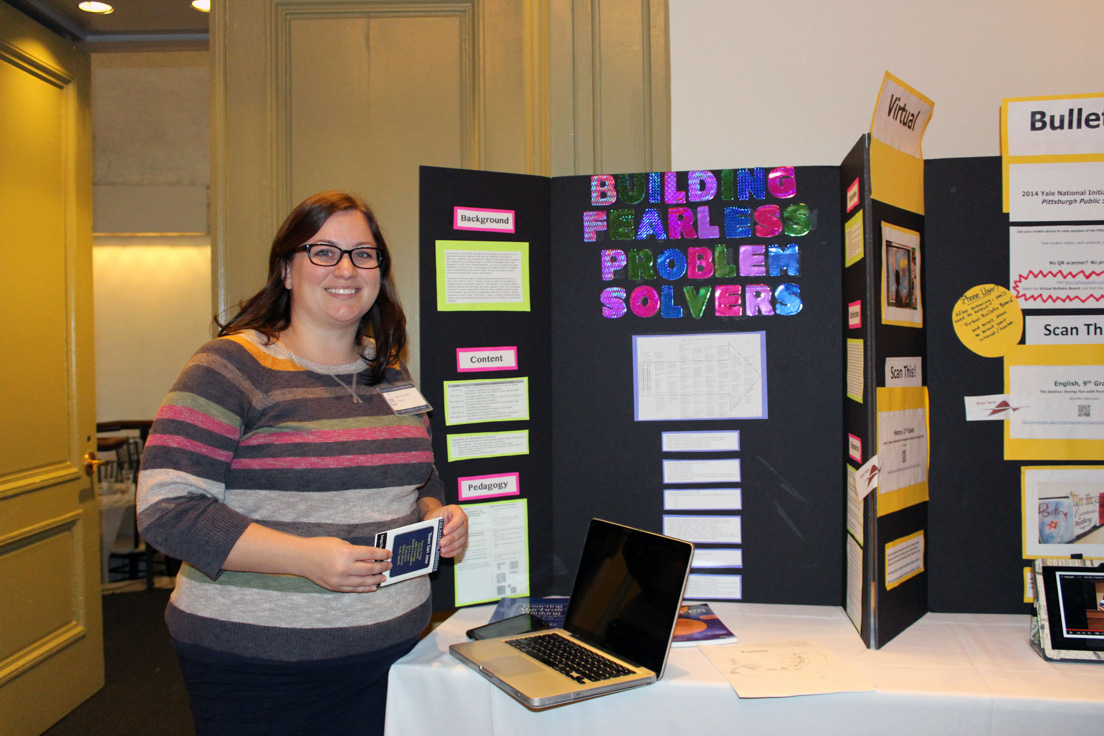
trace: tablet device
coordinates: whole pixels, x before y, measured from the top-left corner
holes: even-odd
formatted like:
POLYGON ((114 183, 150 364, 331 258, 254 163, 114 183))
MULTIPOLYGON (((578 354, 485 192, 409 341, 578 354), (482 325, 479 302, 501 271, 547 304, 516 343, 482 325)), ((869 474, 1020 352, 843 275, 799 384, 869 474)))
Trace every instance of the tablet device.
POLYGON ((467 631, 467 637, 472 640, 481 640, 511 635, 522 634, 548 628, 548 624, 538 617, 529 613, 525 613, 473 628, 467 631))
POLYGON ((1043 656, 1049 659, 1067 660, 1104 661, 1104 566, 1098 566, 1095 561, 1075 559, 1044 559, 1035 560, 1036 592, 1036 619, 1033 623, 1032 642, 1043 656))

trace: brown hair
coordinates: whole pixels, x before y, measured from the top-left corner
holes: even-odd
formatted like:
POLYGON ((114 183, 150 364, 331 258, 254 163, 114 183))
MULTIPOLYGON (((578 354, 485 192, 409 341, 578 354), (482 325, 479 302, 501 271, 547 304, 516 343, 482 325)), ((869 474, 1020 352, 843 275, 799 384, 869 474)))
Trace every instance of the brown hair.
POLYGON ((386 367, 397 362, 406 342, 405 317, 391 276, 390 253, 374 213, 360 198, 346 192, 326 191, 314 195, 300 203, 287 217, 274 237, 269 257, 268 280, 264 287, 254 295, 240 303, 238 313, 224 324, 215 317, 219 337, 252 328, 265 335, 271 343, 290 323, 291 292, 283 285, 285 272, 301 246, 317 233, 331 216, 342 211, 357 210, 365 217, 381 255, 379 294, 374 304, 361 319, 357 334, 358 343, 368 336, 375 340, 375 354, 369 361, 370 382, 374 385, 384 381, 386 367))

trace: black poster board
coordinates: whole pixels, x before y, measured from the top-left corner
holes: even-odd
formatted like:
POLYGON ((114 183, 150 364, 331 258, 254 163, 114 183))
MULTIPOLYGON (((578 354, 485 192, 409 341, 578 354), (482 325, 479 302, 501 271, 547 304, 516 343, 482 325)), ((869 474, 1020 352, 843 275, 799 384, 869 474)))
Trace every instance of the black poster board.
MULTIPOLYGON (((742 569, 727 571, 742 577, 742 601, 839 605, 842 600, 841 480, 842 370, 839 348, 842 261, 837 203, 839 176, 837 167, 799 167, 792 171, 792 197, 723 195, 724 186, 713 200, 676 206, 706 207, 719 236, 620 240, 599 230, 587 241, 584 213, 610 209, 592 201, 592 177, 541 178, 423 167, 422 172, 422 390, 436 409, 432 417, 439 467, 453 501, 457 476, 518 467, 518 458, 461 462, 462 471, 445 462, 441 382, 456 378, 453 353, 459 344, 526 345, 522 359, 531 384, 531 449, 522 487, 529 504, 530 557, 533 595, 567 593, 589 519, 595 516, 653 531, 662 531, 664 502, 662 431, 740 431, 742 569), (634 421, 633 336, 762 332, 765 347, 768 412, 766 419, 666 421, 634 421), (441 239, 464 239, 452 227, 452 207, 459 205, 517 210, 518 232, 501 239, 529 241, 534 299, 531 313, 441 312, 436 311, 434 242, 441 239), (693 279, 687 276, 629 279, 625 270, 603 280, 603 249, 687 250, 727 243, 734 265, 741 245, 798 247, 797 272, 693 279), (754 211, 770 203, 783 208, 795 203, 807 205, 808 234, 726 237, 726 205, 754 211), (699 297, 720 283, 767 286, 771 309, 799 295, 801 309, 794 314, 718 315, 712 292, 692 310, 682 290, 691 286, 699 297), (614 284, 629 293, 644 283, 672 287, 663 310, 642 318, 628 308, 620 318, 603 317, 602 291, 614 284), (545 233, 522 232, 522 223, 538 223, 542 212, 549 226, 545 233)), ((673 202, 648 200, 621 206, 637 230, 652 208, 666 230, 673 202)), ((434 601, 439 605, 452 596, 448 569, 434 601)), ((687 192, 688 172, 674 172, 675 191, 687 192)), ((744 170, 753 179, 776 169, 744 170)), ((679 460, 706 457, 701 453, 678 453, 679 460)), ((714 170, 718 181, 730 175, 714 170)))
MULTIPOLYGON (((839 604, 842 599, 842 554, 839 531, 843 510, 839 484, 843 467, 839 452, 841 417, 839 335, 841 329, 839 223, 835 208, 838 174, 836 167, 800 167, 795 170, 796 192, 793 198, 711 203, 712 223, 719 224, 725 204, 755 209, 762 204, 807 203, 815 228, 802 237, 740 238, 716 240, 619 241, 600 233, 592 243, 584 240, 584 212, 628 207, 637 224, 655 207, 666 222, 670 206, 648 202, 604 208, 591 204, 591 177, 564 177, 552 181, 553 275, 553 386, 555 510, 554 547, 565 577, 573 570, 589 516, 604 516, 660 532, 663 514, 663 459, 707 457, 703 454, 661 452, 661 432, 739 429, 742 478, 743 600, 751 602, 839 604), (666 281, 632 281, 625 270, 604 282, 600 266, 602 250, 620 248, 679 249, 727 241, 734 255, 741 244, 797 244, 800 250, 800 275, 701 279, 700 285, 764 283, 773 289, 785 281, 799 284, 802 309, 796 315, 717 316, 712 302, 695 318, 678 290, 694 283, 687 279, 671 281, 681 317, 639 317, 630 310, 618 318, 603 317, 602 290, 621 286, 629 295, 642 282, 660 288, 666 281), (769 418, 732 421, 633 421, 633 337, 637 335, 748 332, 765 332, 769 418)), ((686 191, 686 172, 678 172, 676 190, 686 191)))
POLYGON ((1028 613, 1031 607, 1023 598, 1024 569, 1030 564, 1022 559, 1020 463, 1003 461, 1003 421, 966 422, 963 397, 1004 393, 1003 360, 980 356, 965 347, 954 332, 952 314, 956 302, 968 289, 987 283, 1009 286, 1009 218, 1002 208, 1002 177, 1000 157, 933 159, 925 165, 926 230, 932 268, 928 270, 931 316, 928 333, 932 424, 929 564, 930 572, 929 605, 932 611, 972 613, 1028 613), (986 575, 970 574, 968 565, 984 563, 986 575))
MULTIPOLYGON (((552 435, 551 404, 551 356, 550 323, 552 315, 550 270, 549 179, 542 177, 428 167, 422 167, 420 180, 421 366, 420 389, 434 409, 430 415, 437 468, 445 486, 446 503, 458 503, 458 478, 512 472, 521 475, 521 490, 529 508, 530 584, 534 595, 546 594, 551 586, 553 498, 551 457, 552 435), (528 376, 530 421, 512 423, 510 429, 528 429, 531 451, 528 455, 471 459, 453 463, 447 461, 443 382, 451 379, 528 376), (503 241, 528 243, 531 303, 529 312, 476 311, 437 311, 435 244, 437 240, 503 241), (469 374, 458 373, 456 348, 516 346, 519 357, 518 370, 469 374), (454 206, 466 206, 516 211, 515 233, 464 232, 453 228, 454 206)), ((455 608, 453 588, 454 568, 452 562, 441 565, 434 586, 434 610, 455 608)), ((502 430, 502 423, 463 424, 463 433, 502 430)))
MULTIPOLYGON (((422 391, 431 402, 435 447, 449 502, 456 502, 456 477, 522 469, 528 509, 532 595, 566 594, 588 519, 594 515, 660 532, 663 512, 661 432, 673 429, 739 429, 743 475, 743 601, 839 605, 843 600, 845 424, 866 423, 865 447, 874 447, 872 408, 844 400, 845 293, 852 269, 843 269, 841 213, 845 213, 846 187, 857 177, 869 211, 868 232, 876 219, 903 214, 871 200, 862 140, 840 167, 798 167, 796 200, 808 203, 816 228, 795 242, 800 245, 800 292, 803 309, 794 316, 717 317, 708 304, 700 317, 603 318, 600 293, 612 284, 631 292, 637 282, 601 279, 600 251, 624 245, 599 232, 594 241, 584 240, 583 213, 591 210, 590 177, 548 178, 425 167, 422 173, 422 391), (669 422, 633 421, 631 340, 634 335, 765 331, 770 415, 767 420, 669 422), (517 344, 523 356, 521 373, 530 377, 532 453, 527 457, 465 461, 452 468, 445 462, 442 381, 456 379, 455 346, 517 344), (454 204, 517 210, 518 231, 508 235, 471 235, 473 239, 526 241, 531 244, 533 308, 528 313, 436 312, 434 241, 470 237, 452 228, 454 204)), ((951 314, 958 297, 980 283, 1008 284, 1008 216, 1002 212, 999 157, 926 160, 923 225, 925 339, 924 382, 929 388, 930 451, 929 501, 878 520, 870 507, 865 513, 872 549, 926 524, 925 572, 891 591, 903 601, 901 617, 885 606, 884 633, 901 631, 918 612, 1029 613, 1030 604, 1024 602, 1020 470, 1025 463, 1004 461, 1002 422, 966 422, 963 398, 1003 392, 1003 362, 971 353, 954 334, 951 314), (970 574, 982 562, 986 575, 970 574)), ((443 565, 434 598, 438 609, 453 606, 452 565, 443 565)), ((866 386, 884 385, 884 358, 867 364, 866 386)), ((897 353, 915 353, 915 346, 895 346, 893 334, 876 333, 874 338, 897 353)), ((879 561, 866 554, 864 579, 872 580, 879 561)), ((692 241, 668 240, 662 247, 687 247, 692 241)), ((1046 310, 1046 314, 1078 314, 1077 310, 1046 310)), ((875 324, 873 312, 866 312, 863 324, 875 324)), ((661 249, 653 239, 637 245, 661 249)), ((754 241, 737 238, 730 247, 754 241)), ((685 171, 677 186, 685 191, 685 171)))

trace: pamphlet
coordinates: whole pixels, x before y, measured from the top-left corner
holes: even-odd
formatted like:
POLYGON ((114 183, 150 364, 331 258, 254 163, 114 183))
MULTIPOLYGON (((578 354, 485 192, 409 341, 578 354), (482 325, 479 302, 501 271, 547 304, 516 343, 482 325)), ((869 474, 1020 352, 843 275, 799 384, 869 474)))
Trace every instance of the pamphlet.
POLYGON ((521 614, 529 613, 541 619, 551 628, 562 628, 569 597, 515 597, 500 599, 489 621, 493 622, 521 614))
POLYGON ((440 517, 396 528, 376 535, 374 546, 391 551, 392 568, 385 573, 386 579, 380 586, 384 586, 436 571, 440 560, 440 539, 443 533, 444 520, 440 517))
POLYGON ((671 647, 684 647, 702 644, 731 644, 736 642, 737 638, 718 617, 707 603, 689 604, 681 606, 671 647))

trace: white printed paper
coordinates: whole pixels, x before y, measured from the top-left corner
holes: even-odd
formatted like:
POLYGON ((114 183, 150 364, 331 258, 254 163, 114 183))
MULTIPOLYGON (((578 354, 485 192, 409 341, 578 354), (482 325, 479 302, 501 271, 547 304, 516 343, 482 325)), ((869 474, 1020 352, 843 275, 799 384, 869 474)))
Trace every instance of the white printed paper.
POLYGON ((742 544, 741 516, 737 515, 724 516, 686 515, 663 515, 663 534, 697 544, 742 544))
POLYGON ((737 429, 729 431, 694 431, 664 432, 662 434, 662 452, 705 452, 740 451, 740 433, 737 429))
POLYGON ((527 502, 523 499, 516 500, 467 505, 463 507, 468 517, 468 545, 462 557, 455 563, 455 604, 459 606, 495 601, 503 597, 525 596, 530 594, 527 533, 527 502))
POLYGON ((1104 344, 1104 314, 1025 316, 1025 343, 1029 345, 1046 344, 1104 344))
POLYGON ((1072 439, 1095 440, 1104 439, 1104 365, 1012 365, 1008 370, 1011 396, 1024 407, 1010 418, 1010 437, 1014 439, 1072 439))
POLYGON ((1104 95, 1094 95, 1060 96, 1045 98, 1010 99, 1006 101, 1007 115, 1005 132, 1008 156, 1076 155, 1104 153, 1101 135, 1104 124, 1104 95))
POLYGON ((879 468, 878 473, 878 494, 885 494, 927 481, 928 463, 928 440, 926 426, 926 411, 922 409, 908 409, 878 413, 879 451, 877 455, 879 468))
POLYGON ((864 531, 863 500, 866 495, 860 496, 858 492, 857 474, 854 468, 847 464, 847 530, 858 539, 862 540, 864 531))
POLYGON ((1021 163, 1009 165, 1009 213, 1011 222, 1028 222, 1104 220, 1104 162, 1061 162, 1057 163, 1021 163))
POLYGON ((966 421, 1004 421, 1008 419, 1016 412, 1024 408, 1014 404, 1010 395, 1004 394, 982 396, 964 397, 966 421))
POLYGON ((933 102, 894 76, 886 72, 884 76, 872 120, 871 131, 872 138, 880 141, 915 158, 922 158, 921 142, 927 125, 931 118, 933 110, 933 102))
POLYGON ((528 393, 528 380, 525 376, 520 378, 458 381, 444 381, 445 411, 446 425, 454 425, 487 422, 529 420, 528 393))
POLYGON ((742 575, 702 574, 690 573, 684 595, 684 600, 742 600, 742 575))
POLYGON ((664 489, 664 510, 741 510, 742 500, 741 488, 710 488, 708 489, 664 489))
POLYGON ((767 419, 767 393, 765 332, 633 336, 634 390, 634 416, 636 421, 730 419, 767 419))
POLYGON ((449 434, 446 439, 448 462, 476 458, 529 454, 529 437, 527 429, 510 432, 495 432, 456 434, 449 434))
POLYGON ((720 460, 663 460, 663 483, 728 483, 741 481, 741 461, 737 459, 724 459, 720 460))
POLYGON ((1043 227, 1011 227, 1009 233, 1010 284, 1012 293, 1023 308, 1098 309, 1104 306, 1104 226, 1080 226, 1057 224, 1043 227))
POLYGON ((852 692, 872 690, 873 684, 849 668, 838 657, 815 642, 804 641, 753 643, 703 647, 699 648, 730 684, 740 698, 784 697, 841 692, 852 692))
POLYGON ((525 294, 522 254, 514 252, 498 252, 478 250, 450 249, 444 251, 445 277, 445 289, 444 302, 450 305, 492 303, 523 303, 525 294))
POLYGON ((709 549, 695 548, 691 568, 739 568, 743 567, 742 549, 736 548, 715 548, 709 549))
POLYGON ((885 387, 918 387, 922 385, 922 357, 892 357, 885 360, 885 387))

